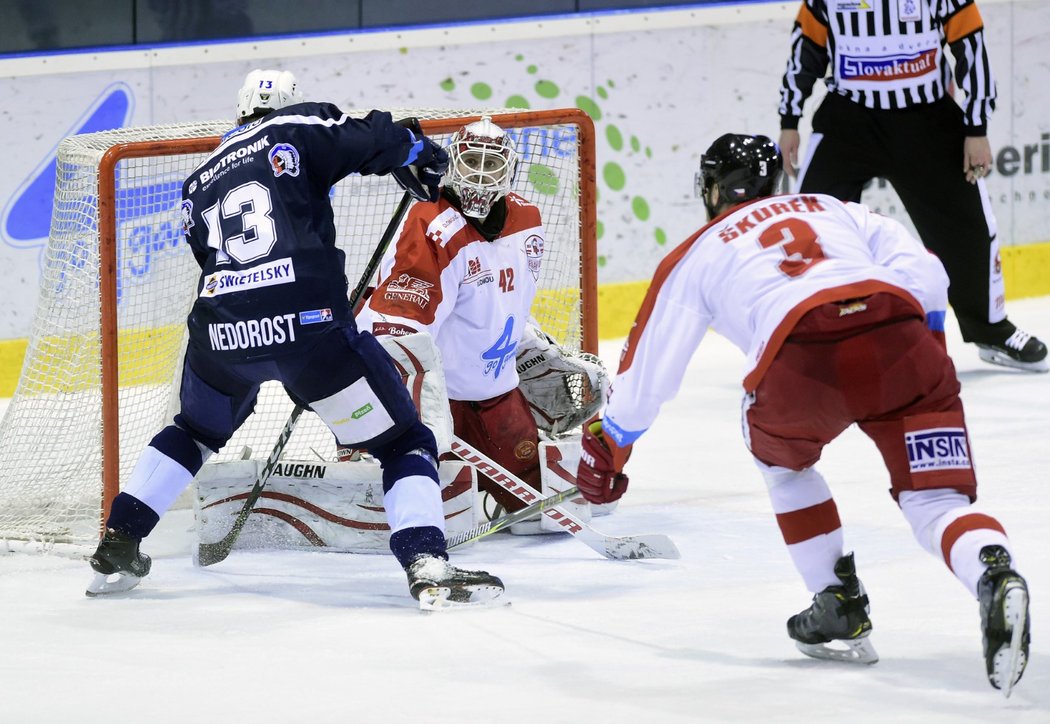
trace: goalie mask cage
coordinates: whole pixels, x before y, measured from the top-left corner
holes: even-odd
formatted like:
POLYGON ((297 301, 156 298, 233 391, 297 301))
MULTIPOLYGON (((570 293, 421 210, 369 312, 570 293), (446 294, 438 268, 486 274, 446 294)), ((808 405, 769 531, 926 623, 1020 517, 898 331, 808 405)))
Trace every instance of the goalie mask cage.
MULTIPOLYGON (((185 320, 194 299, 200 270, 183 238, 179 207, 182 182, 218 144, 229 123, 212 122, 121 129, 66 138, 59 146, 50 236, 42 261, 39 297, 22 374, 0 428, 0 539, 30 541, 38 548, 64 543, 94 547, 109 506, 146 445, 177 413, 182 360, 187 337, 185 320)), ((443 145, 454 131, 486 112, 516 140, 520 161, 512 190, 539 206, 547 235, 533 316, 569 350, 596 351, 596 251, 594 131, 592 121, 580 110, 524 111, 516 110, 398 110, 394 118, 418 116, 425 132, 443 145)), ((332 189, 339 245, 345 250, 350 288, 357 283, 403 192, 390 177, 351 175, 332 189)), ((266 383, 251 418, 208 464, 236 459, 249 452, 265 460, 294 406, 278 383, 266 383)), ((335 460, 334 437, 317 417, 305 414, 285 449, 286 459, 335 460)))

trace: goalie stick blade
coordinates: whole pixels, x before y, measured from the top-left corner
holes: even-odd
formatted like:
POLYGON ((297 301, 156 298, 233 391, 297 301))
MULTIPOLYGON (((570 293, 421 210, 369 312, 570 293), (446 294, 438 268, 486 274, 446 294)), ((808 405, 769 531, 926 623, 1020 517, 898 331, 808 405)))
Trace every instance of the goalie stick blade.
POLYGON ((620 537, 598 534, 591 535, 592 531, 583 531, 576 535, 594 550, 600 553, 607 558, 616 560, 657 559, 680 559, 680 553, 673 541, 668 536, 661 534, 645 534, 620 537))
POLYGON ((839 662, 871 665, 878 662, 879 656, 867 636, 861 638, 846 640, 842 640, 821 644, 808 644, 796 641, 797 648, 803 653, 813 658, 839 662), (833 647, 831 643, 844 645, 845 648, 833 647))
POLYGON ((121 573, 115 574, 108 574, 97 573, 89 584, 85 592, 86 597, 97 597, 127 592, 136 587, 142 579, 136 576, 121 573))

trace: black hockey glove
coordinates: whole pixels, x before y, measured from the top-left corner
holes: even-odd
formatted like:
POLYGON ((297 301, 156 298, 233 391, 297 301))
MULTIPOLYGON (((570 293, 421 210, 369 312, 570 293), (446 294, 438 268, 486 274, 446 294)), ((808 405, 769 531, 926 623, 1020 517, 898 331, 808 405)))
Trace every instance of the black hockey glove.
POLYGON ((408 129, 421 145, 415 158, 408 164, 391 172, 398 184, 416 199, 422 201, 436 201, 439 195, 439 187, 443 176, 448 167, 449 159, 447 152, 438 144, 423 134, 417 118, 408 118, 396 122, 396 124, 408 129))

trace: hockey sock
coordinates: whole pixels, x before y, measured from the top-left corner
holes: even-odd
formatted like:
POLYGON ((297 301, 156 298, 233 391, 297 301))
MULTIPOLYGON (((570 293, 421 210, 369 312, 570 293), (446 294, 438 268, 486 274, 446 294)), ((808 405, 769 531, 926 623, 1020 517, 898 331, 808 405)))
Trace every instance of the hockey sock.
POLYGON ((440 529, 432 526, 406 528, 392 533, 390 540, 390 549, 403 567, 407 569, 413 560, 422 555, 433 555, 447 560, 445 537, 440 529))
POLYGON ((140 540, 149 535, 159 521, 159 515, 146 504, 129 494, 122 492, 115 497, 107 523, 107 527, 133 539, 140 540))

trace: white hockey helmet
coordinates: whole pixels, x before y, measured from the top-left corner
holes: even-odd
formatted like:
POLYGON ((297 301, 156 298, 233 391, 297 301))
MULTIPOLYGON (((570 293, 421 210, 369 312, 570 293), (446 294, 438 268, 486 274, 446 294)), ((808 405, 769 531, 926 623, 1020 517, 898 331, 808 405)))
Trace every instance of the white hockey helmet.
POLYGON ((237 116, 238 122, 262 110, 274 110, 303 101, 303 97, 294 75, 288 71, 254 69, 246 77, 244 83, 238 92, 237 101, 237 116))
POLYGON ((483 116, 481 120, 465 125, 453 135, 449 145, 449 169, 444 183, 459 197, 462 212, 466 215, 483 219, 487 217, 493 204, 509 192, 518 161, 518 155, 508 134, 493 122, 489 116, 483 116))

